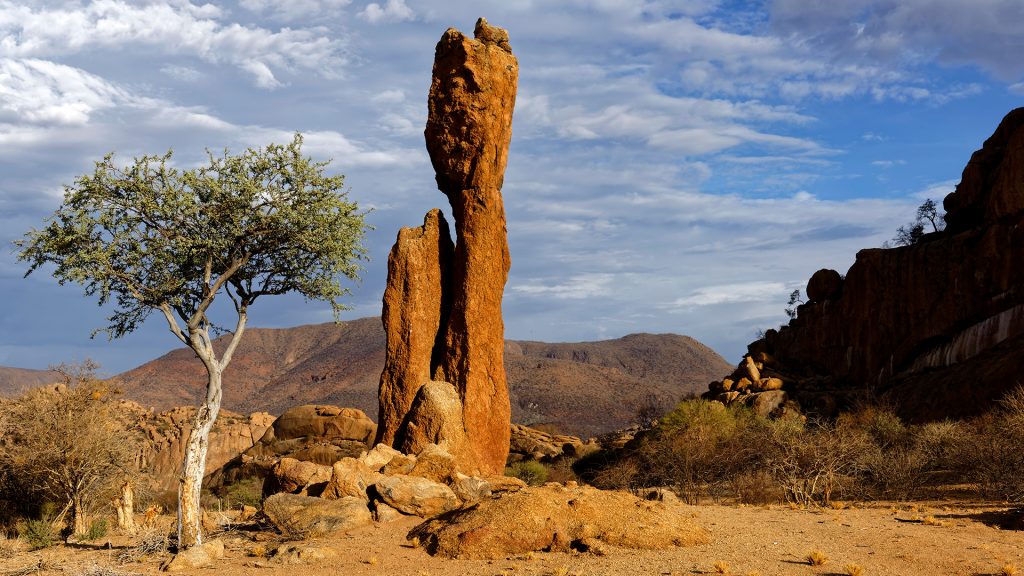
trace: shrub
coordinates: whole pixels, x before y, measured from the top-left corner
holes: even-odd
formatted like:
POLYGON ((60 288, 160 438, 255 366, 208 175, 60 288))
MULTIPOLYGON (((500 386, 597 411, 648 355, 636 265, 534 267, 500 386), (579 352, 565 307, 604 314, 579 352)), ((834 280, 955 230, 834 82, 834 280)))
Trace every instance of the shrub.
POLYGON ((59 540, 59 530, 55 527, 51 521, 45 519, 41 520, 30 519, 24 521, 19 528, 19 536, 34 550, 45 548, 55 545, 59 540))
POLYGON ((532 486, 538 486, 544 484, 547 480, 548 474, 548 470, 544 465, 539 462, 530 460, 532 461, 522 461, 513 463, 506 471, 506 474, 520 479, 532 486))
POLYGON ((224 501, 224 505, 229 508, 234 508, 246 505, 258 508, 261 504, 262 500, 262 488, 263 480, 256 477, 242 479, 232 484, 225 485, 218 491, 224 501))
POLYGON ((807 555, 805 558, 809 565, 816 566, 824 565, 828 560, 828 556, 823 552, 819 550, 814 550, 807 555))
POLYGON ((90 541, 99 539, 105 537, 108 533, 109 529, 107 519, 101 518, 91 522, 87 531, 81 534, 77 535, 80 540, 90 541))

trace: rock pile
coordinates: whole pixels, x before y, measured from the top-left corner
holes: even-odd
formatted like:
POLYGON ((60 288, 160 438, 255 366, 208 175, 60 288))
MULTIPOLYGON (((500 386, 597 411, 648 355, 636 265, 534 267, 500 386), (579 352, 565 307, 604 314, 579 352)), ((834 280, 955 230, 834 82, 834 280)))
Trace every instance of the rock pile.
POLYGON ((429 518, 491 497, 496 494, 519 490, 526 485, 513 478, 467 476, 459 472, 455 457, 439 446, 432 444, 426 446, 416 455, 402 453, 384 444, 379 444, 357 457, 344 457, 329 467, 285 458, 275 464, 265 483, 265 491, 275 486, 280 492, 269 495, 264 504, 264 514, 279 529, 288 534, 321 533, 348 529, 374 521, 385 522, 407 515, 429 518))
POLYGON ((464 470, 496 475, 503 470, 509 447, 510 406, 503 362, 503 327, 501 301, 510 263, 501 190, 511 134, 511 124, 517 86, 518 64, 510 49, 507 32, 478 20, 473 39, 452 28, 445 32, 436 48, 425 139, 439 188, 448 198, 455 221, 456 242, 452 244, 446 220, 438 209, 429 211, 421 228, 401 230, 390 254, 382 320, 387 334, 387 355, 379 386, 380 426, 376 440, 408 451, 437 441, 455 456, 464 470), (417 400, 423 386, 431 381, 450 384, 454 396, 439 383, 417 400))
POLYGON ((738 403, 748 406, 757 414, 763 417, 779 418, 792 413, 798 413, 799 407, 789 401, 787 394, 783 389, 785 382, 784 376, 771 356, 765 353, 759 353, 757 359, 749 354, 745 355, 734 372, 720 381, 714 381, 709 384, 709 391, 705 394, 705 398, 717 400, 726 405, 738 403))
POLYGON ((511 424, 510 452, 508 459, 509 463, 527 460, 534 460, 544 462, 549 462, 564 458, 578 458, 602 448, 597 440, 592 438, 585 442, 579 438, 574 436, 553 434, 518 424, 511 424))

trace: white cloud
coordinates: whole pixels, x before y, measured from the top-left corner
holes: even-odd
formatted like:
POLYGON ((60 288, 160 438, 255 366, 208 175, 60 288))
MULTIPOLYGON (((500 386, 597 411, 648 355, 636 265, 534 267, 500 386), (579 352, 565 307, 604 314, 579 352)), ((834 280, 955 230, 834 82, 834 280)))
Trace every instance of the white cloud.
POLYGON ((590 298, 605 295, 609 293, 616 277, 610 274, 583 274, 569 278, 561 283, 551 284, 545 284, 541 282, 530 282, 512 285, 510 289, 516 293, 533 296, 542 296, 546 298, 577 300, 590 298))
POLYGON ((367 5, 364 10, 359 12, 358 16, 363 19, 372 24, 377 24, 387 22, 397 22, 413 20, 416 14, 405 4, 405 0, 388 0, 384 5, 374 2, 367 5))
POLYGON ((240 0, 239 5, 247 10, 255 12, 267 17, 284 21, 294 21, 304 18, 330 17, 334 18, 338 17, 343 9, 350 4, 352 0, 240 0))
POLYGON ((166 65, 159 70, 164 74, 179 81, 189 83, 196 82, 205 76, 199 71, 194 68, 188 66, 174 65, 166 65))
POLYGON ((754 281, 750 282, 704 287, 697 290, 685 297, 678 299, 671 303, 670 308, 688 308, 713 305, 740 303, 738 302, 774 301, 778 300, 778 295, 785 292, 786 287, 783 283, 775 282, 754 281))
POLYGON ((880 160, 872 161, 871 165, 881 168, 887 169, 892 167, 905 165, 907 161, 900 159, 894 160, 880 160))
POLYGON ((36 10, 7 0, 0 0, 0 55, 11 57, 51 57, 96 49, 121 49, 134 45, 149 46, 168 54, 194 56, 211 63, 226 63, 250 72, 259 87, 272 88, 279 84, 274 71, 283 72, 298 69, 311 70, 328 77, 338 75, 347 61, 343 40, 335 36, 324 35, 324 30, 284 28, 278 31, 219 21, 225 14, 211 3, 198 6, 187 0, 156 1, 139 4, 116 0, 95 0, 84 5, 74 3, 62 8, 40 8, 36 10))
POLYGON ((12 123, 26 123, 40 125, 82 125, 87 123, 92 115, 98 111, 110 108, 128 99, 126 92, 96 76, 73 67, 44 60, 0 58, 0 119, 12 123))

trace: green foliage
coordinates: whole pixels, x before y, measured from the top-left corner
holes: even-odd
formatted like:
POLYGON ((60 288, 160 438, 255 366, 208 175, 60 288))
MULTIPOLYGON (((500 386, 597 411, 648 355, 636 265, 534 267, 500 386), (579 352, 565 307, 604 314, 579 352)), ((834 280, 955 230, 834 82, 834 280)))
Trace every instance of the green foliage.
POLYGON ((219 491, 226 507, 231 508, 236 508, 245 505, 256 507, 260 507, 262 500, 262 479, 253 477, 255 478, 246 478, 225 486, 219 491))
POLYGON ((109 530, 108 522, 104 517, 91 522, 87 531, 83 534, 78 535, 80 540, 91 541, 103 538, 108 534, 109 530))
POLYGON ((302 136, 297 134, 290 144, 247 150, 239 155, 208 156, 208 165, 183 171, 171 166, 172 154, 139 157, 122 169, 110 153, 95 165, 95 170, 65 187, 64 201, 42 230, 33 230, 17 243, 19 259, 30 264, 28 274, 47 264, 54 265, 53 275, 61 284, 71 282, 83 285, 86 295, 97 296, 100 304, 117 304, 105 330, 114 339, 132 331, 155 309, 177 314, 191 329, 210 324, 204 313, 223 287, 240 312, 261 296, 296 292, 308 299, 330 301, 336 313, 343 308, 337 300, 348 292, 338 283, 341 276, 356 280, 365 251, 361 244, 367 226, 355 203, 346 200, 342 176, 325 176, 326 162, 315 162, 301 155, 302 136))
POLYGON ((55 545, 59 540, 59 531, 48 519, 29 519, 22 522, 19 526, 19 537, 25 541, 34 550, 45 548, 55 545))
POLYGON ((543 484, 547 481, 548 475, 548 470, 544 465, 539 462, 530 460, 531 461, 522 461, 514 463, 506 469, 506 475, 515 477, 523 481, 532 486, 538 486, 543 484))

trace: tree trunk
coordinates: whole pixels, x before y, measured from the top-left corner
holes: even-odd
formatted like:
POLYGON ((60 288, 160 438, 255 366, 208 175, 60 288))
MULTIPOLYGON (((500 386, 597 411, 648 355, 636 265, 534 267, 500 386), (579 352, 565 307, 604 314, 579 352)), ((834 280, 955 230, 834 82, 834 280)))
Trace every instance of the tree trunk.
POLYGON ((134 513, 133 490, 130 480, 125 480, 122 484, 119 497, 112 502, 117 514, 118 527, 124 534, 135 534, 136 530, 136 526, 134 520, 134 513))
POLYGON ((85 510, 83 504, 81 495, 76 494, 73 498, 72 512, 73 520, 73 529, 72 534, 76 536, 85 534, 88 528, 86 524, 85 510))
POLYGON ((221 369, 213 362, 205 362, 209 375, 206 400, 196 413, 186 447, 184 465, 179 484, 178 528, 178 551, 202 544, 200 499, 202 482, 205 471, 210 432, 219 412, 222 397, 221 382, 221 369))

